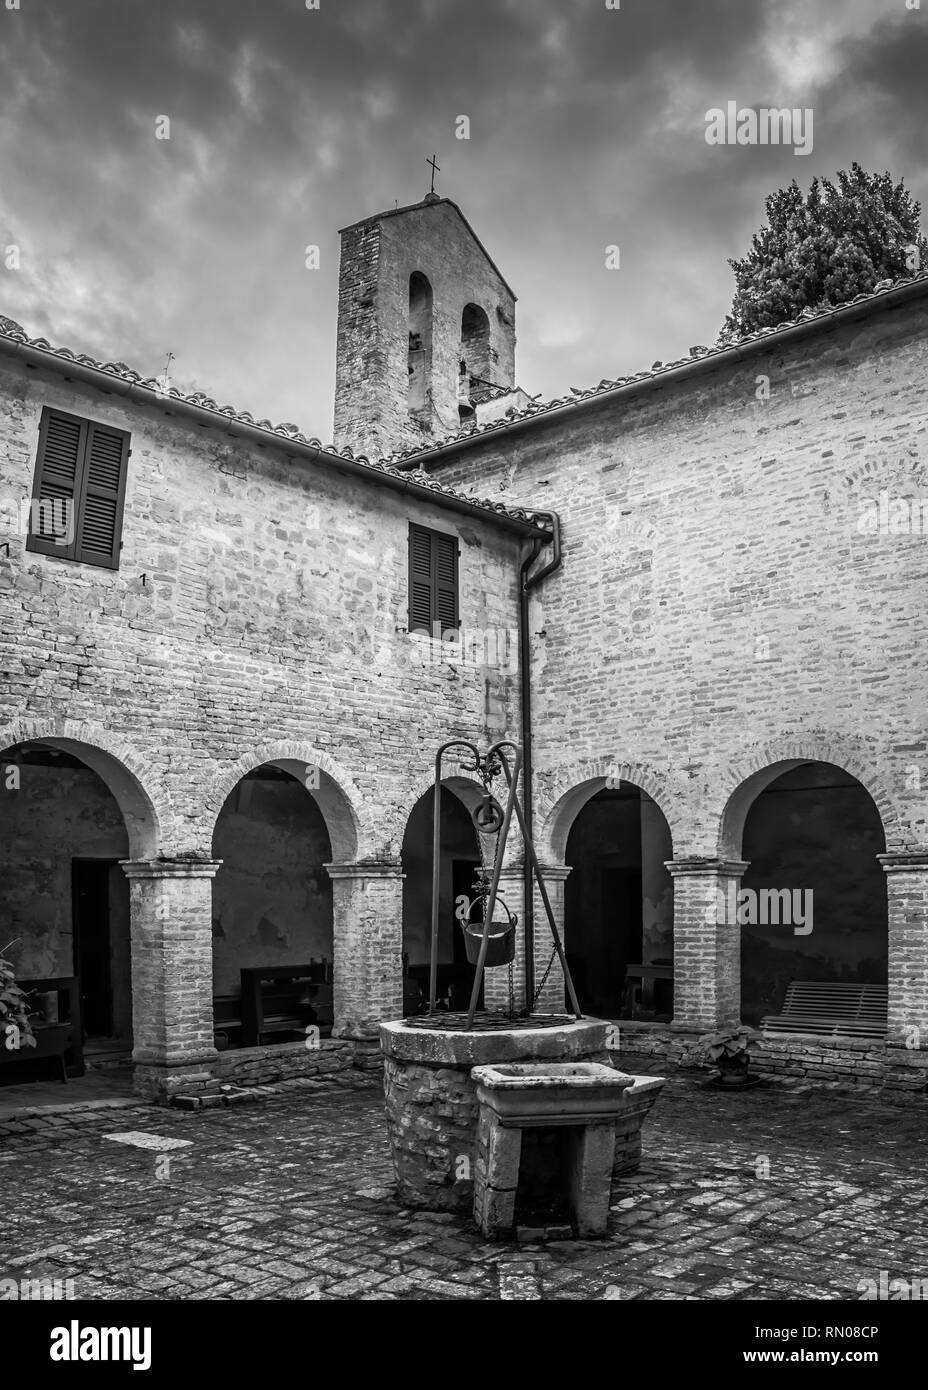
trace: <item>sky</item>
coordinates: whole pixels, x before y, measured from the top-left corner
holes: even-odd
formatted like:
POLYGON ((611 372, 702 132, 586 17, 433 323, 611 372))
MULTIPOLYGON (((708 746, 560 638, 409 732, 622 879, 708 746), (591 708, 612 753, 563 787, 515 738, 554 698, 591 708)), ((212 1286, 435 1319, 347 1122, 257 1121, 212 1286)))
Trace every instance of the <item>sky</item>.
POLYGON ((681 357, 695 344, 713 344, 733 297, 729 258, 743 255, 764 218, 764 197, 796 177, 802 186, 858 161, 872 171, 890 169, 928 206, 928 0, 807 0, 619 0, 432 0, 282 0, 0 0, 0 312, 53 343, 156 376, 172 352, 171 382, 331 441, 340 228, 371 214, 420 200, 429 189, 429 156, 438 157, 437 191, 457 202, 517 295, 517 381, 530 394, 549 398, 681 357), (728 104, 813 110, 813 150, 804 156, 785 146, 708 145, 706 112, 728 104), (619 247, 619 269, 606 269, 608 246, 619 247), (306 247, 319 246, 319 268, 307 268, 306 247), (469 140, 456 139, 460 115, 469 117, 469 140))

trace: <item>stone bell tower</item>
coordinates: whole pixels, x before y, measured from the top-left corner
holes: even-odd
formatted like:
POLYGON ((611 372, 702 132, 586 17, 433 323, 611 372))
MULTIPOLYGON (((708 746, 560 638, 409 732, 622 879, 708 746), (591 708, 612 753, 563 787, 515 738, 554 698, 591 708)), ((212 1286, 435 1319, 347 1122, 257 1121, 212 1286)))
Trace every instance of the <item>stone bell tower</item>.
POLYGON ((431 443, 525 403, 528 398, 514 387, 515 297, 456 204, 431 192, 422 202, 368 218, 341 231, 334 439, 336 444, 375 459, 431 443))

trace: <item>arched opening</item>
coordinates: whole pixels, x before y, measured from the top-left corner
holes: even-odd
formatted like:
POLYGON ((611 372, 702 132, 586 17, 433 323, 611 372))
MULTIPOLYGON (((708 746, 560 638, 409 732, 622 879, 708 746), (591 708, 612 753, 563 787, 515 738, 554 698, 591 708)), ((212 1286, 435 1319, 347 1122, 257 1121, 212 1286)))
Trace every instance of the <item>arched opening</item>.
POLYGON ((408 413, 423 427, 429 426, 431 421, 432 332, 432 319, 433 297, 431 285, 427 278, 419 272, 412 272, 409 283, 408 345, 408 413))
POLYGON ((491 357, 489 319, 484 310, 472 303, 465 306, 462 315, 459 379, 459 412, 462 419, 474 415, 476 403, 487 396, 487 388, 492 385, 490 379, 491 357))
MULTIPOLYGON (((475 876, 482 863, 480 841, 462 797, 445 785, 440 788, 440 863, 438 965, 438 999, 440 1008, 451 1010, 467 1009, 474 980, 474 967, 467 962, 463 931, 455 916, 455 903, 463 896, 473 900, 475 876)), ((401 850, 403 875, 403 918, 404 1016, 427 1012, 429 994, 434 790, 430 790, 419 799, 409 816, 401 850)), ((479 921, 479 910, 475 908, 469 920, 479 921)))
POLYGON ((0 1066, 0 1081, 11 1084, 37 1076, 47 1057, 55 1062, 53 1034, 69 1021, 73 1029, 64 1058, 70 1074, 82 1074, 85 1065, 130 1065, 133 1028, 129 882, 119 862, 153 853, 157 840, 156 820, 150 801, 132 774, 112 755, 70 739, 33 739, 0 752, 0 797, 4 803, 0 839, 0 942, 21 986, 34 991, 30 997, 39 1049, 24 1049, 15 1066, 0 1066))
POLYGON ((673 885, 665 863, 673 857, 670 829, 660 807, 640 788, 623 780, 610 790, 599 778, 595 785, 604 788, 590 795, 575 817, 567 837, 565 863, 572 868, 565 885, 565 941, 568 961, 582 1011, 599 1017, 669 1021, 673 1014, 673 885))
POLYGON ((333 907, 331 882, 324 866, 333 860, 329 829, 320 804, 325 802, 329 780, 319 769, 291 761, 261 764, 243 776, 226 798, 216 822, 213 837, 213 856, 222 862, 213 882, 213 982, 215 1043, 220 1049, 305 1040, 307 1027, 319 1027, 321 1037, 330 1035, 332 1026, 333 907))
POLYGON ((744 1023, 756 1026, 764 1016, 780 1014, 791 981, 887 984, 887 904, 885 876, 876 856, 885 850, 884 828, 877 808, 865 787, 846 771, 828 763, 809 762, 757 774, 759 788, 745 813, 740 857, 749 862, 736 906, 741 935, 741 1010, 744 1023))

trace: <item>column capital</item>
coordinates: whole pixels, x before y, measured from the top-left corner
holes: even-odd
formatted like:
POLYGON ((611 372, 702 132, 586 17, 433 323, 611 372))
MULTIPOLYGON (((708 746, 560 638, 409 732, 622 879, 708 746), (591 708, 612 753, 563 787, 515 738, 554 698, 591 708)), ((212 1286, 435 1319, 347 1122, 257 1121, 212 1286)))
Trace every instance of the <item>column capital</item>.
POLYGON ((174 859, 174 860, 119 861, 123 871, 129 879, 146 879, 151 880, 205 878, 213 878, 221 866, 223 861, 174 859))
POLYGON ((924 851, 878 854, 876 857, 886 873, 928 872, 928 852, 924 851))
POLYGON ((350 863, 331 863, 323 865, 332 879, 376 879, 405 878, 401 861, 385 860, 381 861, 358 861, 350 863))
POLYGON ((665 866, 673 877, 682 876, 718 876, 741 877, 749 867, 749 861, 724 860, 712 857, 692 857, 665 861, 665 866))
POLYGON ((573 866, 558 864, 539 864, 542 879, 546 881, 550 880, 564 882, 572 871, 573 866))

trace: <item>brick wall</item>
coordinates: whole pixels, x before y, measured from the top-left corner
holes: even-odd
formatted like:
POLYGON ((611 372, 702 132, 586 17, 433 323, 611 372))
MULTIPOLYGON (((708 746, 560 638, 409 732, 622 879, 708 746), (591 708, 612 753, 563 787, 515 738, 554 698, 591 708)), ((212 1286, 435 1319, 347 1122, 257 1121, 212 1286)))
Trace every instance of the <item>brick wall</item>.
POLYGON ((398 859, 408 814, 431 780, 435 748, 454 733, 482 741, 519 732, 518 673, 513 661, 498 673, 474 664, 439 662, 432 644, 407 637, 407 534, 411 519, 460 537, 461 622, 476 628, 516 628, 519 539, 474 517, 438 508, 185 424, 158 408, 141 406, 1 360, 0 365, 0 496, 17 501, 31 494, 40 412, 44 404, 132 431, 120 570, 114 572, 25 552, 25 537, 9 531, 10 555, 0 552, 0 737, 8 740, 57 734, 104 749, 110 783, 118 765, 132 772, 117 799, 137 814, 130 831, 133 853, 210 855, 214 821, 243 772, 273 757, 315 759, 326 775, 320 796, 335 856, 398 859))
POLYGON ((511 504, 526 502, 558 510, 563 522, 564 568, 542 584, 532 604, 536 776, 549 836, 559 837, 552 810, 564 793, 617 760, 657 800, 671 824, 675 854, 738 855, 740 827, 732 816, 726 843, 722 815, 731 793, 755 770, 792 757, 829 760, 857 775, 878 802, 890 848, 917 849, 928 839, 928 752, 921 643, 928 535, 866 535, 857 530, 861 507, 885 488, 896 497, 928 497, 928 426, 924 404, 928 361, 928 308, 923 296, 896 308, 753 355, 735 369, 718 369, 504 437, 475 442, 433 472, 444 481, 511 504), (756 398, 760 376, 770 379, 769 402, 756 398))
MULTIPOLYGON (((928 499, 928 302, 918 293, 894 308, 862 306, 859 316, 745 353, 735 366, 709 366, 674 384, 645 384, 635 392, 525 429, 475 440, 432 471, 445 482, 509 503, 552 507, 563 519, 563 567, 536 590, 531 607, 536 820, 542 857, 558 862, 577 808, 610 771, 642 787, 657 802, 670 824, 675 859, 694 860, 691 876, 674 878, 678 1020, 713 1026, 737 1017, 740 982, 730 927, 704 924, 717 876, 741 856, 744 815, 768 781, 801 761, 831 762, 860 780, 877 805, 889 852, 912 856, 928 844, 928 737, 923 647, 928 539, 921 526, 871 534, 867 522, 888 499, 928 499)), ((924 1052, 928 1030, 928 939, 923 870, 909 860, 889 905, 890 1039, 924 1052)), ((900 1066, 918 1055, 902 1050, 900 1066)))

